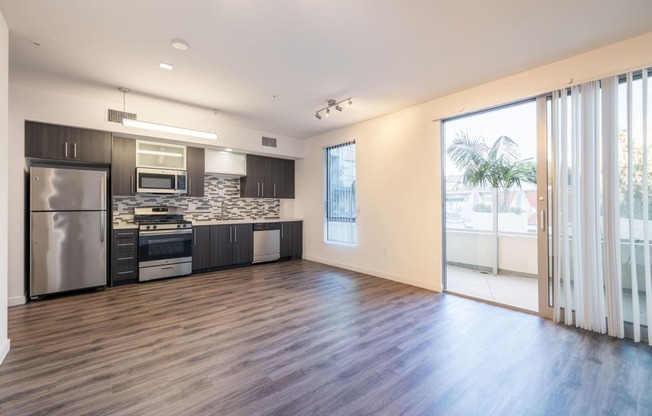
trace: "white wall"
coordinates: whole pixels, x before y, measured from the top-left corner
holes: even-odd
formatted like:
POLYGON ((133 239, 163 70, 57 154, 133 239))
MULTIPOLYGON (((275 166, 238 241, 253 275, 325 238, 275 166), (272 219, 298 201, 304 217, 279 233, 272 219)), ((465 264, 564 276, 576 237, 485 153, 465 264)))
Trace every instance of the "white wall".
POLYGON ((632 39, 508 77, 397 112, 311 138, 307 142, 305 159, 297 162, 297 199, 295 203, 295 215, 304 218, 304 258, 311 259, 435 290, 441 290, 442 257, 440 123, 431 121, 466 112, 512 102, 542 94, 567 85, 571 79, 578 83, 652 64, 652 32, 632 39), (357 196, 360 209, 358 220, 358 247, 348 248, 325 244, 323 229, 323 147, 353 139, 357 142, 357 196))
POLYGON ((9 238, 8 225, 9 193, 8 186, 10 179, 8 164, 9 153, 8 148, 9 141, 8 126, 8 26, 0 12, 0 364, 9 352, 8 325, 8 279, 9 273, 8 254, 9 238))
MULTIPOLYGON (((123 110, 122 95, 116 90, 94 88, 92 97, 36 89, 24 85, 10 84, 9 89, 9 178, 9 196, 9 233, 12 243, 9 248, 9 305, 24 303, 26 299, 25 270, 25 201, 24 197, 26 166, 24 156, 24 121, 29 120, 112 131, 125 136, 143 135, 148 133, 142 130, 126 128, 119 124, 106 122, 106 113, 108 108, 123 110)), ((304 141, 296 138, 223 124, 208 110, 136 95, 127 94, 126 111, 137 113, 138 119, 211 131, 218 130, 218 140, 190 139, 170 134, 156 133, 148 136, 206 147, 220 146, 233 148, 245 152, 292 158, 304 157, 304 141), (262 147, 260 138, 264 135, 277 138, 277 148, 262 147)), ((290 203, 283 211, 291 215, 292 208, 290 203)))

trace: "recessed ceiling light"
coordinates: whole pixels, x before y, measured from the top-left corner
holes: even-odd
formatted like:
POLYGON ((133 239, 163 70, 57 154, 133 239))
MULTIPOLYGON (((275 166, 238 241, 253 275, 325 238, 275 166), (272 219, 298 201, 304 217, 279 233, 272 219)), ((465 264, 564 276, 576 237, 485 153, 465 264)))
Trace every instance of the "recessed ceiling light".
POLYGON ((175 39, 171 41, 173 47, 179 50, 185 50, 189 49, 189 44, 185 41, 181 39, 175 39))
POLYGON ((162 62, 159 65, 160 68, 163 69, 167 70, 171 70, 173 69, 173 65, 168 63, 162 62))

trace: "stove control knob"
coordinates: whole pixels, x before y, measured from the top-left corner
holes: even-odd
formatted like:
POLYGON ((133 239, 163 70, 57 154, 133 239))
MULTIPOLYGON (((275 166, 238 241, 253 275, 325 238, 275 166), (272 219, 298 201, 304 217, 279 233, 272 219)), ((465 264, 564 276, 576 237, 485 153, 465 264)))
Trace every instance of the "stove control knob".
POLYGON ((148 224, 146 227, 146 230, 149 230, 150 228, 150 227, 148 224))
POLYGON ((157 227, 158 226, 154 225, 153 224, 152 229, 157 229, 157 227))

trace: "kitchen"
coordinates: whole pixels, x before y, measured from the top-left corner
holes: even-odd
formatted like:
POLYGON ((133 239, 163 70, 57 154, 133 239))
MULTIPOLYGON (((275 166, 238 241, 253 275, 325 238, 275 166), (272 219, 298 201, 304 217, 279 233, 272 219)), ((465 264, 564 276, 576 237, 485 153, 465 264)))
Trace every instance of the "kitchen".
POLYGON ((302 258, 302 224, 300 220, 280 217, 280 199, 294 199, 294 161, 155 141, 115 136, 108 132, 25 121, 26 158, 30 168, 31 238, 30 297, 34 299, 78 289, 122 285, 283 259, 302 258), (81 236, 97 228, 87 221, 82 228, 77 220, 68 219, 82 208, 89 209, 85 199, 99 200, 100 204, 89 207, 111 216, 112 232, 105 231, 105 217, 99 217, 101 235, 91 232, 88 238, 75 237, 77 245, 71 244, 71 234, 81 236), (98 240, 103 243, 97 249, 107 251, 105 264, 95 271, 97 278, 90 279, 87 263, 96 264, 98 255, 74 256, 69 253, 86 248, 98 240), (108 214, 104 197, 112 202, 108 214))

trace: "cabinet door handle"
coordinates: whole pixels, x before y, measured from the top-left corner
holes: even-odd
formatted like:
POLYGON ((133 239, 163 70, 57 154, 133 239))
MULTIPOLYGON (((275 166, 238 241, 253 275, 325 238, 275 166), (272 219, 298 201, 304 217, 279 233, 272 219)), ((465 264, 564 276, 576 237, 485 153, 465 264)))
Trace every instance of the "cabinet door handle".
POLYGON ((541 210, 540 215, 540 230, 542 231, 546 231, 546 212, 545 210, 541 210))
POLYGON ((133 243, 118 243, 117 246, 132 246, 135 244, 133 243))
POLYGON ((273 196, 276 197, 276 183, 274 183, 273 188, 273 196))
POLYGON ((133 272, 133 270, 128 270, 130 271, 117 272, 117 275, 121 275, 134 273, 133 272))
POLYGON ((120 236, 132 236, 132 233, 126 232, 118 232, 117 235, 120 236))
POLYGON ((132 194, 135 193, 134 190, 135 184, 134 175, 132 174, 130 178, 131 192, 132 194))
POLYGON ((260 182, 257 182, 257 195, 259 198, 260 194, 260 182))
POLYGON ((261 182, 261 196, 263 197, 265 196, 264 189, 264 182, 261 182))
POLYGON ((161 267, 161 270, 169 270, 173 269, 173 266, 169 266, 165 267, 161 267))
POLYGON ((194 241, 193 245, 195 246, 197 245, 196 238, 196 230, 193 230, 193 237, 194 241))
POLYGON ((64 147, 64 154, 65 158, 68 158, 68 142, 65 142, 64 147))
POLYGON ((188 194, 192 194, 192 179, 190 178, 188 178, 188 194))
POLYGON ((73 158, 77 159, 77 143, 73 143, 73 158))
POLYGON ((121 257, 116 260, 120 261, 128 260, 132 260, 135 258, 132 256, 128 257, 121 257))
POLYGON ((232 227, 234 228, 234 242, 237 242, 237 228, 236 226, 232 227))
POLYGON ((230 225, 229 230, 230 238, 230 242, 233 242, 232 235, 232 228, 230 225))

